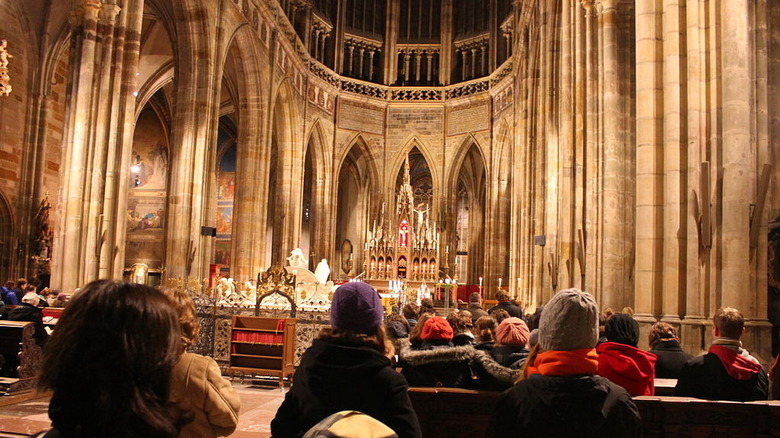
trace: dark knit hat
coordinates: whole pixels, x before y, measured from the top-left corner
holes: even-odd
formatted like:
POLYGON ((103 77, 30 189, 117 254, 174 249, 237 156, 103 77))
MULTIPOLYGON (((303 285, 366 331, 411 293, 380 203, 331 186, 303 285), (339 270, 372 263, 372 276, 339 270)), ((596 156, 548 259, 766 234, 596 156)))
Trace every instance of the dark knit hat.
POLYGON ((499 345, 505 345, 518 346, 522 347, 526 345, 531 335, 526 323, 522 319, 515 317, 511 317, 503 320, 499 325, 496 334, 496 343, 499 345))
POLYGON ((402 338, 407 338, 409 334, 407 329, 405 325, 400 321, 394 320, 386 323, 386 327, 388 335, 395 339, 402 338))
POLYGON ((434 316, 425 321, 420 337, 423 340, 451 340, 453 337, 453 330, 446 318, 434 316))
POLYGON ((333 328, 341 330, 346 330, 358 333, 373 334, 383 321, 384 312, 380 298, 376 290, 368 284, 363 282, 349 282, 338 287, 334 294, 331 306, 330 323, 333 328))
POLYGON ((544 307, 539 324, 539 346, 545 351, 555 350, 566 351, 587 348, 594 348, 598 339, 598 309, 594 298, 588 293, 574 288, 559 291, 544 307))
POLYGON ((616 313, 607 319, 605 326, 605 335, 608 341, 628 345, 635 347, 637 346, 639 338, 639 326, 637 321, 633 319, 630 315, 622 313, 616 313))

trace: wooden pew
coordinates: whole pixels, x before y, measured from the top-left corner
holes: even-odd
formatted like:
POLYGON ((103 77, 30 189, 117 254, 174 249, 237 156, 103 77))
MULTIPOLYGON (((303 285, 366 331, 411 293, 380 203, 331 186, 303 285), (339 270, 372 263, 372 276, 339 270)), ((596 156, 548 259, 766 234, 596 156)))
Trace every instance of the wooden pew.
POLYGON ((0 320, 0 353, 5 360, 0 375, 4 378, 0 383, 0 394, 4 393, 9 394, 30 390, 35 388, 42 358, 42 349, 36 342, 34 337, 35 329, 34 323, 23 321, 10 321, 0 320))
MULTIPOLYGON (((653 396, 634 397, 640 413, 645 437, 660 437, 669 436, 694 438, 717 436, 780 436, 780 401, 768 401, 743 403, 737 402, 711 401, 679 397, 653 396)), ((411 401, 419 419, 424 437, 483 437, 487 430, 492 413, 501 393, 490 391, 477 391, 452 388, 415 388, 409 390, 411 401)))

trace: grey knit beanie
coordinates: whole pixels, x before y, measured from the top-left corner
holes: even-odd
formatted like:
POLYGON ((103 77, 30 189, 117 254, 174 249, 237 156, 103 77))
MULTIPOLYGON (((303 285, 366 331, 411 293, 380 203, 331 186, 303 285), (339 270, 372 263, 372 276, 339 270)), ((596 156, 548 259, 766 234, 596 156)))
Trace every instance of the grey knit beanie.
POLYGON ((542 350, 547 351, 553 350, 564 351, 588 348, 594 348, 598 340, 598 308, 594 299, 589 293, 573 288, 559 291, 545 306, 539 323, 539 343, 542 350))

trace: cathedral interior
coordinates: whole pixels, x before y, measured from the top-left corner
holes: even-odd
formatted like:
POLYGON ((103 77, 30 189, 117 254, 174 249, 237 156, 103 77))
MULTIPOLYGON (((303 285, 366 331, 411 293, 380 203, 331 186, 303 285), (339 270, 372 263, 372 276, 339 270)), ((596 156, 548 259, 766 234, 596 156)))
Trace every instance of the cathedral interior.
POLYGON ((25 0, 0 3, 0 280, 30 277, 69 293, 92 279, 113 278, 157 284, 167 278, 196 279, 229 276, 244 283, 299 249, 313 272, 321 259, 329 261, 331 280, 408 281, 418 285, 448 281, 474 286, 491 299, 501 287, 532 310, 561 288, 576 287, 593 293, 602 308, 632 308, 643 327, 659 319, 679 327, 685 349, 698 352, 709 343, 711 315, 721 306, 737 307, 747 318, 746 347, 767 362, 780 327, 780 179, 773 160, 780 136, 780 1, 491 0, 25 0))

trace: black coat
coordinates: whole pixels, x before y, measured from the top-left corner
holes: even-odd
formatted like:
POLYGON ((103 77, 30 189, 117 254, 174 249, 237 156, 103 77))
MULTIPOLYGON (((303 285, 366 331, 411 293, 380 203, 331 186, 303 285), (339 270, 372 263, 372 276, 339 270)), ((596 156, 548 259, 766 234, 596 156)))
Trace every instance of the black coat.
POLYGON ((28 303, 22 303, 7 312, 7 319, 11 321, 28 321, 34 323, 35 329, 34 337, 39 346, 44 346, 48 339, 48 334, 45 330, 42 320, 42 310, 28 303))
POLYGON ((683 351, 678 341, 669 340, 657 343, 649 352, 656 355, 655 374, 655 378, 672 378, 676 379, 680 377, 684 366, 693 356, 683 351))
POLYGON ((411 386, 428 387, 449 387, 501 391, 510 388, 519 375, 519 371, 510 369, 500 365, 485 351, 478 350, 471 346, 459 346, 455 347, 441 347, 425 350, 412 350, 407 347, 401 349, 399 355, 399 364, 402 368, 402 372, 411 386))
POLYGON ((390 367, 390 360, 375 350, 368 347, 357 347, 341 345, 317 339, 301 358, 301 362, 294 375, 293 384, 271 423, 272 437, 299 437, 317 423, 331 414, 344 410, 357 410, 375 418, 394 430, 401 437, 420 437, 422 431, 408 395, 408 385, 404 377, 390 367))
POLYGON ((529 353, 529 350, 524 347, 509 345, 498 345, 493 347, 490 351, 491 356, 496 360, 496 362, 503 366, 515 369, 519 369, 521 367, 529 353))
POLYGON ((621 387, 600 376, 572 376, 562 377, 533 374, 504 393, 497 403, 487 432, 488 437, 633 437, 641 435, 641 422, 638 410, 629 394, 621 387))
POLYGON ((678 380, 674 395, 714 400, 744 401, 767 400, 768 394, 768 380, 766 372, 762 369, 749 380, 737 380, 729 375, 718 356, 712 353, 708 353, 692 359, 686 363, 678 380))
POLYGON ((498 309, 503 309, 507 311, 511 317, 524 318, 523 311, 518 305, 513 304, 509 301, 503 301, 488 310, 488 313, 491 314, 498 309))
POLYGON ((469 306, 465 309, 468 310, 472 315, 472 321, 474 322, 480 317, 489 315, 488 312, 481 308, 479 305, 475 304, 469 304, 469 306))

